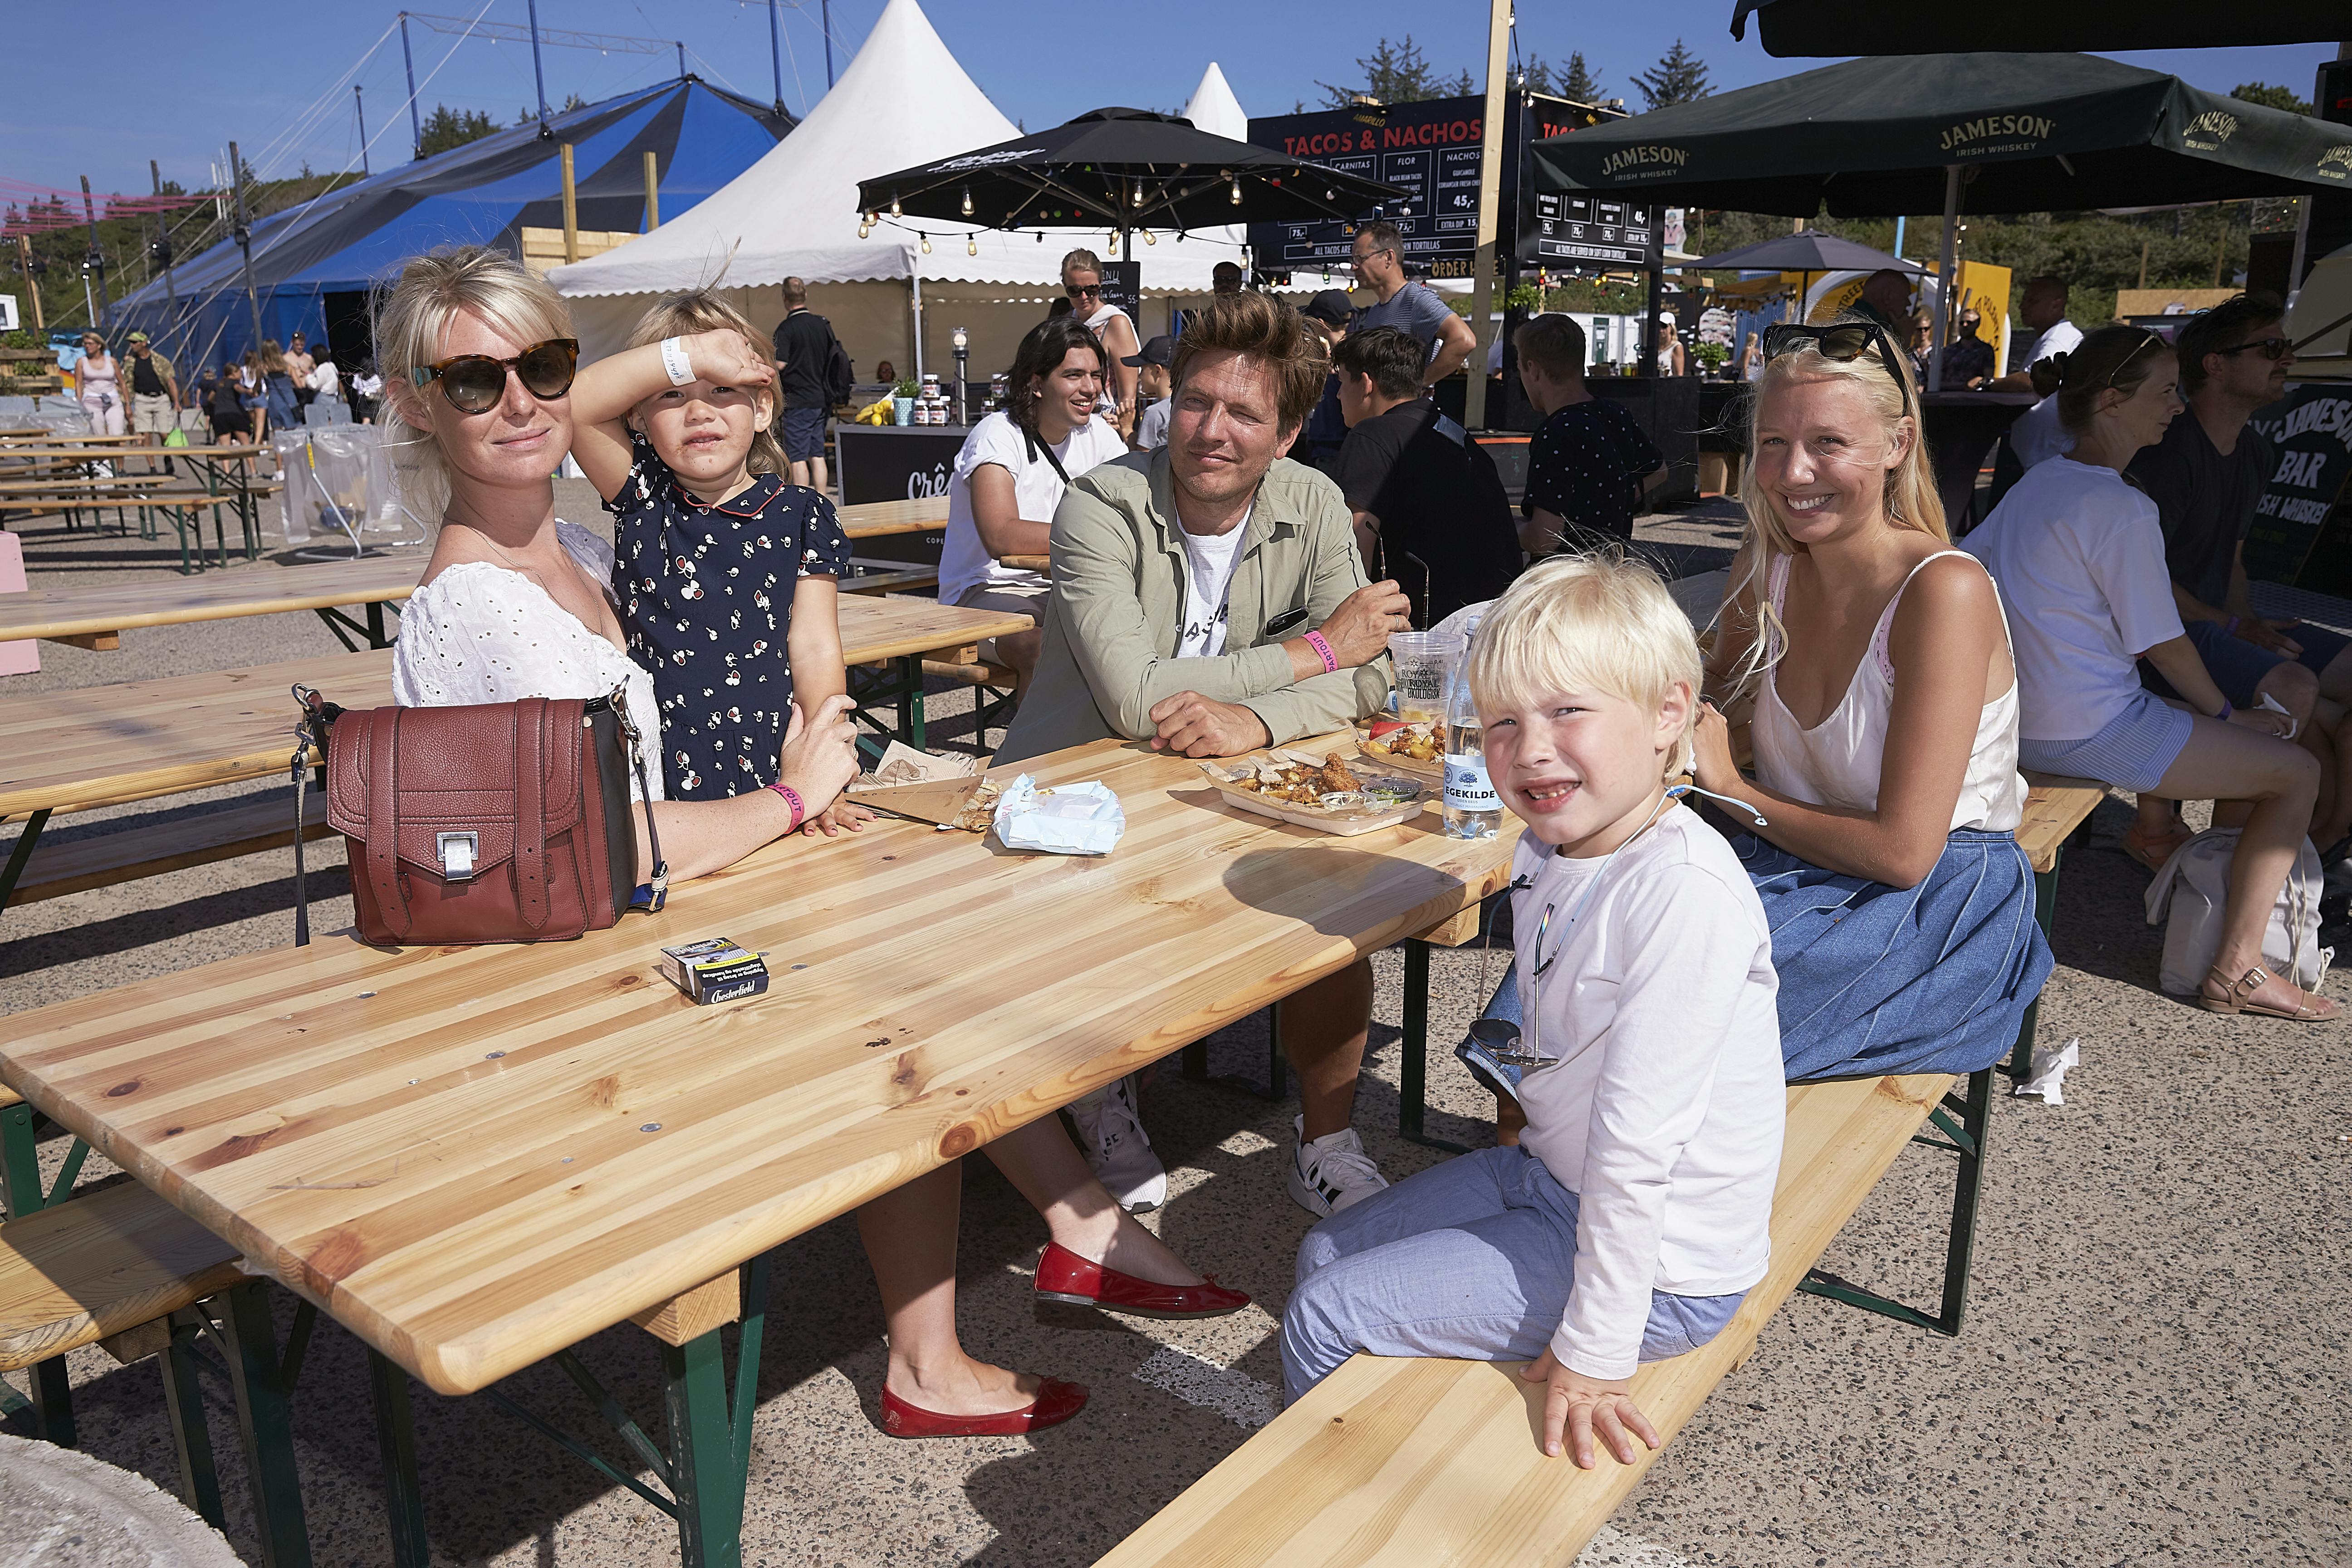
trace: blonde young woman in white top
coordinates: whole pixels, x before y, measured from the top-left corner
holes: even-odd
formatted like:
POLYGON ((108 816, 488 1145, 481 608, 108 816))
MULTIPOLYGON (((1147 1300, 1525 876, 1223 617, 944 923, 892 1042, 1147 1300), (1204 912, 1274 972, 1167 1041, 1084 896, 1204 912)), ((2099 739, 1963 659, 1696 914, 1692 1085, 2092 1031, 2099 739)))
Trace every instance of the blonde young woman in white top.
POLYGON ((1749 536, 1735 564, 1709 668, 1709 697, 1751 715, 1755 779, 1737 772, 1725 718, 1710 706, 1697 727, 1696 775, 1702 788, 1748 802, 1765 821, 1735 840, 1772 923, 1783 1050, 1791 1079, 1856 1071, 1978 1070, 2002 1057, 2053 963, 2034 916, 2032 875, 2013 837, 2027 791, 2017 771, 2017 683, 1999 595, 1981 566, 1949 545, 1904 354, 1874 324, 1771 328, 1750 408, 1749 536))
POLYGON ((1063 283, 1075 317, 1097 335, 1107 357, 1099 410, 1123 436, 1133 430, 1139 371, 1122 362, 1141 353, 1136 327, 1124 310, 1105 300, 1102 260, 1090 249, 1079 248, 1067 252, 1062 262, 1063 283))

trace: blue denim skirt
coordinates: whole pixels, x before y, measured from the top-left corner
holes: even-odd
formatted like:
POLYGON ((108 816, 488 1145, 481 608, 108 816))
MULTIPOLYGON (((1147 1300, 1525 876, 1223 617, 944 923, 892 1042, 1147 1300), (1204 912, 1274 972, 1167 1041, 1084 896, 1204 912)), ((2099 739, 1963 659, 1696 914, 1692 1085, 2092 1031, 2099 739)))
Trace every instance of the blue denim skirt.
POLYGON ((2035 920, 2035 889, 2031 866, 2010 832, 1956 829, 1932 872, 1915 888, 1900 889, 1819 868, 1748 833, 1731 840, 1761 900, 1771 933, 1783 1055, 1789 1081, 1868 1073, 1975 1072, 2000 1059, 2013 1046, 2021 1020, 2054 966, 2047 942, 2035 920))
MULTIPOLYGON (((2032 867, 2009 832, 1954 830, 1934 870, 1916 888, 1900 889, 1819 868, 1748 833, 1730 838, 1760 898, 1771 933, 1782 1048, 1788 1081, 1853 1075, 1977 1071, 2000 1059, 2012 1047, 2022 1019, 2054 965, 2036 917, 2032 867)), ((1486 1088, 1515 1095, 1521 1072, 1466 1040, 1455 1053, 1486 1088)), ((1482 1015, 1521 1023, 1515 964, 1482 1015)))

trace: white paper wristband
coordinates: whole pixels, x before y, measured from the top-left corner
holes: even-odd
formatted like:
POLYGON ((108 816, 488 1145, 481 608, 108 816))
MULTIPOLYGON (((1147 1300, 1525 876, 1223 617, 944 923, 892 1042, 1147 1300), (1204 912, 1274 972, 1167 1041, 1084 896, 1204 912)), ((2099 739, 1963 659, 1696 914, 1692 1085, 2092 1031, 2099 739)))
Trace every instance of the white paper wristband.
POLYGON ((691 384, 695 378, 682 338, 671 337, 660 341, 659 350, 666 373, 672 385, 682 386, 691 384))

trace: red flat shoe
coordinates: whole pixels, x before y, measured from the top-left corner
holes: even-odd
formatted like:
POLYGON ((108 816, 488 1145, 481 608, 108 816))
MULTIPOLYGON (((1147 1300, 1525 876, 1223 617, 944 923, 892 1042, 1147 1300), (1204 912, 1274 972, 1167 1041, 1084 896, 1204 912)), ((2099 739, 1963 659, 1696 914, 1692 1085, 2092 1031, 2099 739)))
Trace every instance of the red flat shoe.
POLYGON ((1052 1242, 1042 1252, 1036 1269, 1035 1290, 1041 1300, 1158 1319, 1186 1319, 1221 1316, 1238 1310, 1251 1300, 1246 1294, 1217 1285, 1212 1276, 1200 1285, 1181 1286, 1150 1282, 1081 1258, 1052 1242))
POLYGON ((1059 1425, 1077 1414, 1088 1401, 1088 1390, 1085 1385, 1045 1376, 1036 1397, 1029 1405, 1013 1411, 980 1415, 948 1415, 929 1411, 907 1403, 884 1387, 881 1397, 884 1433, 896 1438, 911 1438, 1023 1435, 1059 1425))

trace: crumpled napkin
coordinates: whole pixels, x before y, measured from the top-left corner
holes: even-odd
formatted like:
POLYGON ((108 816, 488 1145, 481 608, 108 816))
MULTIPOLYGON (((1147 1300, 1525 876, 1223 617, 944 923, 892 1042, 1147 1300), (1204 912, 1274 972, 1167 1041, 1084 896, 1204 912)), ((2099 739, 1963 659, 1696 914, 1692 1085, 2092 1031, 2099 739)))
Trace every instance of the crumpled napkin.
POLYGON ((1006 787, 996 806, 992 826, 1000 840, 1007 848, 1077 855, 1108 855, 1123 835, 1126 821, 1117 795, 1097 780, 1041 790, 1025 773, 1006 787))
POLYGON ((2045 1106, 2063 1105, 2062 1086, 2064 1074, 2079 1063, 2079 1037, 2070 1037, 2063 1047, 2053 1049, 2037 1044, 2032 1050, 2029 1073, 2025 1080, 2012 1088, 2012 1097, 2038 1097, 2045 1106))

